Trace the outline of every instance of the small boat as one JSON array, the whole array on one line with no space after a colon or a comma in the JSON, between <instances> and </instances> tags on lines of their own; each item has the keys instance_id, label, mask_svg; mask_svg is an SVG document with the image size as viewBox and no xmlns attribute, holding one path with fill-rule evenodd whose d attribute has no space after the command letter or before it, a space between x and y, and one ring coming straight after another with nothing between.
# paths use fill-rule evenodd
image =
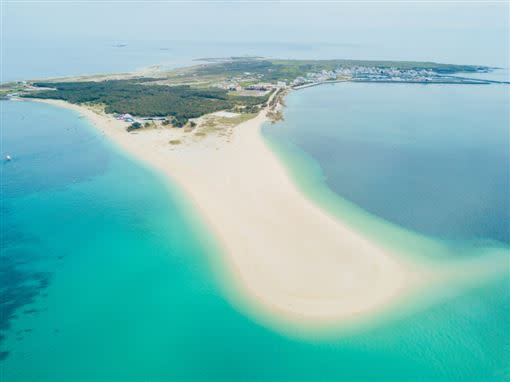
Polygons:
<instances>
[{"instance_id":1,"label":"small boat","mask_svg":"<svg viewBox=\"0 0 510 382\"><path fill-rule=\"evenodd\" d=\"M5 160L7 161L11 161L12 159L13 158L9 155L6 155Z\"/></svg>"}]
</instances>

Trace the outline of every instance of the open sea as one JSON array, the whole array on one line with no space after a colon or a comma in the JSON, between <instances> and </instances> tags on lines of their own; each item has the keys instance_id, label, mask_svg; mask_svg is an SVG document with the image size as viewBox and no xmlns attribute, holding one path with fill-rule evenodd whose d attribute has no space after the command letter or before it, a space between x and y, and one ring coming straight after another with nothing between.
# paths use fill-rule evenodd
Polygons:
<instances>
[{"instance_id":1,"label":"open sea","mask_svg":"<svg viewBox=\"0 0 510 382\"><path fill-rule=\"evenodd\" d=\"M408 314L365 330L313 339L289 336L254 320L231 303L222 283L219 247L181 191L135 160L122 153L75 112L40 103L1 101L1 157L10 154L14 160L1 163L1 252L0 381L90 381L239 380L424 381L502 381L510 379L510 280L507 275L419 312ZM305 192L320 205L381 244L419 252L420 256L445 255L427 251L431 248L443 248L447 256L475 256L490 248L508 252L510 243L509 86L357 84L343 83L295 91L286 98L285 121L264 127L263 134Z\"/></svg>"},{"instance_id":2,"label":"open sea","mask_svg":"<svg viewBox=\"0 0 510 382\"><path fill-rule=\"evenodd\" d=\"M327 187L343 198L372 214L404 228L433 237L460 241L477 239L498 241L510 245L510 85L441 85L350 83L340 83L312 87L293 92L286 98L285 122L265 127L264 134L284 151L293 152L302 160L309 158L309 167L315 166Z\"/></svg>"}]
</instances>

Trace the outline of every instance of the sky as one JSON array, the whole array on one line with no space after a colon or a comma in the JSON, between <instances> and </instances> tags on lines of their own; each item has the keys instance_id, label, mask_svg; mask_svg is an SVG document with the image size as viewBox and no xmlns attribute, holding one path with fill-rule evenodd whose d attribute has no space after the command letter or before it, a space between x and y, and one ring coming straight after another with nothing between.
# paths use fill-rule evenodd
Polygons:
<instances>
[{"instance_id":1,"label":"sky","mask_svg":"<svg viewBox=\"0 0 510 382\"><path fill-rule=\"evenodd\" d=\"M83 44L124 42L141 46L168 46L175 42L187 42L191 44L208 44L207 55L214 53L210 46L216 44L238 44L231 51L238 54L255 53L277 55L279 45L286 58L337 58L426 60L458 63L509 66L510 27L509 2L483 1L474 2L444 1L378 1L322 2L286 1L276 2L254 1L247 2L221 1L178 2L152 1L28 1L2 0L2 42L6 47L6 55L17 56L20 46L28 46L36 50L45 47L51 51L70 49ZM317 49L286 49L293 46L320 46L326 47L319 54ZM273 49L265 50L263 44L273 44ZM219 56L227 50L218 48ZM198 47L195 56L202 56ZM258 50L252 47L258 44Z\"/></svg>"}]
</instances>

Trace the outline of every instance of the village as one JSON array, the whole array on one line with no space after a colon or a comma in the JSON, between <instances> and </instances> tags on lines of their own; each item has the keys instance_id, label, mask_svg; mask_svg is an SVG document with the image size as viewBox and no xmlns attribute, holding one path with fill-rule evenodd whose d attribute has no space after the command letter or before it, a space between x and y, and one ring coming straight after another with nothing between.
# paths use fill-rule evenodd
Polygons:
<instances>
[{"instance_id":1,"label":"village","mask_svg":"<svg viewBox=\"0 0 510 382\"><path fill-rule=\"evenodd\" d=\"M312 73L308 73L293 80L290 86L294 89L327 82L343 81L364 82L384 82L407 83L467 83L486 83L482 80L468 79L451 76L442 75L429 69L400 69L391 67L387 68L360 66L342 67L331 71L323 70L319 72Z\"/></svg>"},{"instance_id":2,"label":"village","mask_svg":"<svg viewBox=\"0 0 510 382\"><path fill-rule=\"evenodd\" d=\"M484 83L487 81L442 75L430 69L399 69L395 67L384 68L372 66L354 66L352 67L340 67L334 70L323 70L316 72L309 72L297 77L290 81L284 81L262 82L264 74L246 72L242 75L229 78L221 82L213 84L212 86L227 90L237 95L256 96L264 95L274 89L284 89L288 88L297 89L322 84L322 83L347 81L360 82L384 82L407 83Z\"/></svg>"}]
</instances>

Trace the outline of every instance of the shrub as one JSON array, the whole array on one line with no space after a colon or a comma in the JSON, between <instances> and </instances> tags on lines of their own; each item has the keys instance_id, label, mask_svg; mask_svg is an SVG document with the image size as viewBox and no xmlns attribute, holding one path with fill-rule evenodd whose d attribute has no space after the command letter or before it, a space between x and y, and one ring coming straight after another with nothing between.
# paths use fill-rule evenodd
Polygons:
<instances>
[{"instance_id":1,"label":"shrub","mask_svg":"<svg viewBox=\"0 0 510 382\"><path fill-rule=\"evenodd\" d=\"M132 124L128 126L127 131L131 131L133 130L140 129L142 126L142 124L138 122L133 122Z\"/></svg>"}]
</instances>

